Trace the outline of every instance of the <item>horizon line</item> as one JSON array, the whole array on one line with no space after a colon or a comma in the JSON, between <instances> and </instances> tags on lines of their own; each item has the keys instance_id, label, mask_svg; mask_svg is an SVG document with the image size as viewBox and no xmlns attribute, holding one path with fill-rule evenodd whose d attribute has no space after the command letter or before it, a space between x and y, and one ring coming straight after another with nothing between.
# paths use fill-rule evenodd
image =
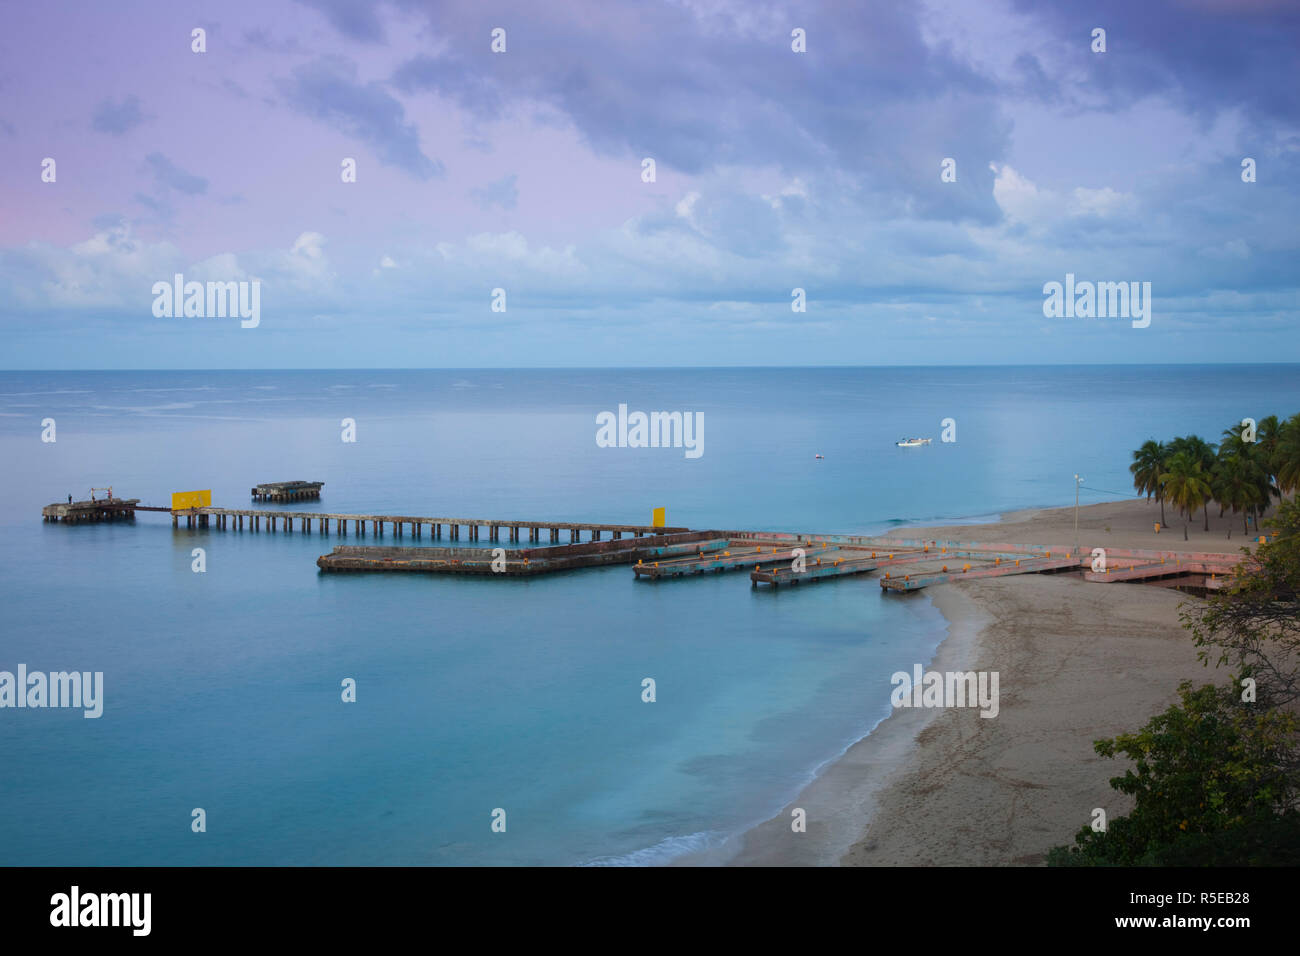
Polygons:
<instances>
[{"instance_id":1,"label":"horizon line","mask_svg":"<svg viewBox=\"0 0 1300 956\"><path fill-rule=\"evenodd\" d=\"M1228 368L1300 366L1300 361L1279 362L1173 362L1151 363L1138 362L1086 363L1049 362L1031 363L972 363L863 365L852 364L746 365L669 365L623 366L618 365L456 366L375 366L223 367L4 368L0 374L44 372L51 373L84 372L272 372L379 371L670 371L705 370L886 369L945 369L1006 368L1158 368L1221 367Z\"/></svg>"}]
</instances>

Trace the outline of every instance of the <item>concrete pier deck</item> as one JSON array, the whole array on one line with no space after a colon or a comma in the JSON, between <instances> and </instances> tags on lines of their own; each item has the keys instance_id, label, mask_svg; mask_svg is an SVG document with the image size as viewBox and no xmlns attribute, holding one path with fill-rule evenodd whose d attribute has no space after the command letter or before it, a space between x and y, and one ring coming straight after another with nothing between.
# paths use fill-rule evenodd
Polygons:
<instances>
[{"instance_id":1,"label":"concrete pier deck","mask_svg":"<svg viewBox=\"0 0 1300 956\"><path fill-rule=\"evenodd\" d=\"M711 538L709 532L686 532L631 539L506 550L503 555L494 556L491 549L480 547L428 547L336 546L331 553L317 558L317 565L323 571L400 571L455 574L530 576L574 569L654 560L726 547L726 539Z\"/></svg>"},{"instance_id":2,"label":"concrete pier deck","mask_svg":"<svg viewBox=\"0 0 1300 956\"><path fill-rule=\"evenodd\" d=\"M48 522L62 522L68 524L133 519L140 499L125 499L111 498L50 504L42 508L42 518Z\"/></svg>"},{"instance_id":3,"label":"concrete pier deck","mask_svg":"<svg viewBox=\"0 0 1300 956\"><path fill-rule=\"evenodd\" d=\"M255 486L250 491L252 498L261 501L287 501L309 499L318 499L324 482L312 482L297 480L291 481L262 483Z\"/></svg>"}]
</instances>

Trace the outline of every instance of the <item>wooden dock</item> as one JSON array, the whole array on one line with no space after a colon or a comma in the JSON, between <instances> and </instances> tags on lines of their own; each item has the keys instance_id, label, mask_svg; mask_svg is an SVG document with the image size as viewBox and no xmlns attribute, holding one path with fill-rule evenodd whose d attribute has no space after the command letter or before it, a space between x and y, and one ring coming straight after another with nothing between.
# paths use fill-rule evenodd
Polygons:
<instances>
[{"instance_id":1,"label":"wooden dock","mask_svg":"<svg viewBox=\"0 0 1300 956\"><path fill-rule=\"evenodd\" d=\"M258 484L251 489L251 495L253 499L261 501L289 501L311 499L319 499L324 482L290 481Z\"/></svg>"}]
</instances>

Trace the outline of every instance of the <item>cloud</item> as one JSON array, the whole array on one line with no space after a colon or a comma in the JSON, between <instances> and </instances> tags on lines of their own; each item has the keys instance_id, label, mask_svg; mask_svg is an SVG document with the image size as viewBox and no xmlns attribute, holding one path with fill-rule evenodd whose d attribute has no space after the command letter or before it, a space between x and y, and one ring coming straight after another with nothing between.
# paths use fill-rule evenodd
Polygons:
<instances>
[{"instance_id":1,"label":"cloud","mask_svg":"<svg viewBox=\"0 0 1300 956\"><path fill-rule=\"evenodd\" d=\"M145 160L153 175L156 186L166 189L171 189L190 196L207 193L208 179L186 172L161 153L155 152L148 155Z\"/></svg>"},{"instance_id":2,"label":"cloud","mask_svg":"<svg viewBox=\"0 0 1300 956\"><path fill-rule=\"evenodd\" d=\"M131 236L120 216L105 216L70 240L54 220L11 216L0 260L0 301L19 309L137 301L139 260L167 269L260 277L279 314L366 316L338 339L352 355L432 314L472 339L490 322L528 322L562 336L599 322L698 323L709 360L783 359L777 339L729 340L718 327L806 328L840 312L846 334L807 346L839 361L841 343L875 349L877 329L894 323L962 337L996 333L1006 341L969 357L1022 357L1017 337L1043 328L1041 285L1070 271L1083 278L1152 280L1160 309L1199 312L1212 303L1232 329L1295 315L1300 156L1297 61L1278 52L1297 36L1296 15L1258 0L1158 0L1124 6L1101 0L1101 18L1009 0L882 0L878 3L682 0L640 4L396 0L372 6L305 0L304 8L239 26L229 72L209 75L184 113L149 119L159 144L138 176L138 156L85 136L61 168L99 167L80 220L104 210L126 210L144 239ZM7 110L29 156L44 156L66 118L12 96ZM107 92L66 68L68 114L84 123ZM122 89L149 90L147 28L123 52ZM387 167L356 189L327 189L344 154ZM487 295L496 286L509 290L510 318L487 313ZM583 336L574 358L599 364L605 339ZM1181 359L1223 339L1212 331L1160 359ZM791 287L805 287L812 309L800 318L788 310ZM1106 25L1109 53L1090 54L1088 31ZM509 29L509 53L489 53L493 26ZM657 160L657 183L637 182L642 156ZM790 51L791 26L808 30L808 53ZM1241 182L1241 157L1258 159L1259 182ZM223 134L188 151L200 124ZM188 256L154 243L160 224ZM336 156L306 181L301 170L319 156ZM940 181L943 158L956 158L957 181ZM1237 57L1242 75L1209 89ZM276 152L265 164L240 161L268 147ZM480 149L507 163L486 172ZM177 162L210 170L212 183ZM105 100L117 116L130 100Z\"/></svg>"},{"instance_id":3,"label":"cloud","mask_svg":"<svg viewBox=\"0 0 1300 956\"><path fill-rule=\"evenodd\" d=\"M455 97L466 110L481 119L496 118L502 111L506 92L492 73L476 69L468 69L465 61L458 57L437 58L426 54L419 54L401 64L392 76L393 86L405 93L414 93L426 90L436 90Z\"/></svg>"},{"instance_id":4,"label":"cloud","mask_svg":"<svg viewBox=\"0 0 1300 956\"><path fill-rule=\"evenodd\" d=\"M29 309L39 313L66 313L80 321L86 309L105 309L145 316L149 315L152 283L172 273L181 261L179 251L168 242L150 243L135 237L129 224L121 219L117 224L100 230L87 239L65 248L37 241L16 249L0 251L0 287L14 310Z\"/></svg>"},{"instance_id":5,"label":"cloud","mask_svg":"<svg viewBox=\"0 0 1300 956\"><path fill-rule=\"evenodd\" d=\"M1024 0L1012 0L1016 10L1031 16L1048 35L1070 38L1072 48L1066 68L1082 71L1079 84L1104 97L1103 108L1122 112L1136 99L1157 94L1176 100L1183 110L1209 118L1225 110L1245 108L1256 121L1295 123L1297 107L1295 49L1300 10L1286 0L1143 0L1089 0L1084 20L1076 4L1042 4ZM1095 54L1090 51L1090 30L1097 25L1107 29L1107 53Z\"/></svg>"},{"instance_id":6,"label":"cloud","mask_svg":"<svg viewBox=\"0 0 1300 956\"><path fill-rule=\"evenodd\" d=\"M244 31L243 40L251 47L258 50L277 55L304 53L303 47L296 36L278 39L267 29L259 27ZM238 85L227 79L223 82L239 90Z\"/></svg>"},{"instance_id":7,"label":"cloud","mask_svg":"<svg viewBox=\"0 0 1300 956\"><path fill-rule=\"evenodd\" d=\"M378 82L362 83L358 78L355 65L339 56L323 57L295 69L290 80L282 85L291 106L305 115L328 123L347 135L358 138L373 147L382 162L401 169L422 180L443 175L443 164L426 156L421 150L419 133L415 125L407 121L403 105Z\"/></svg>"},{"instance_id":8,"label":"cloud","mask_svg":"<svg viewBox=\"0 0 1300 956\"><path fill-rule=\"evenodd\" d=\"M721 168L774 167L794 175L809 169L836 169L896 203L910 203L915 215L992 221L999 214L977 173L947 191L938 191L938 162L961 145L973 170L1006 153L1011 127L999 109L997 85L951 55L924 42L914 9L908 4L856 5L817 3L790 13L775 5L719 4L649 4L632 7L588 1L559 6L509 2L500 8L453 0L428 13L430 31L439 38L457 38L438 52L412 56L393 71L393 86L407 93L429 92L454 101L477 120L498 118L513 110L528 115L557 110L596 153L620 157L655 157L662 173L705 175ZM508 53L492 54L486 38L497 23L508 24ZM790 22L807 29L808 53L790 50Z\"/></svg>"},{"instance_id":9,"label":"cloud","mask_svg":"<svg viewBox=\"0 0 1300 956\"><path fill-rule=\"evenodd\" d=\"M136 192L132 197L134 202L150 210L161 220L170 222L174 215L174 208L164 200L149 195L141 192Z\"/></svg>"},{"instance_id":10,"label":"cloud","mask_svg":"<svg viewBox=\"0 0 1300 956\"><path fill-rule=\"evenodd\" d=\"M989 168L996 174L993 187L994 198L1008 222L1046 229L1063 224L1077 217L1091 217L1102 220L1135 215L1140 205L1133 195L1116 190L1109 186L1098 188L1076 187L1066 196L1040 187L1009 165L992 163Z\"/></svg>"},{"instance_id":11,"label":"cloud","mask_svg":"<svg viewBox=\"0 0 1300 956\"><path fill-rule=\"evenodd\" d=\"M292 254L301 256L310 260L320 260L323 254L322 247L325 240L321 234L314 232L304 232L299 235L290 250Z\"/></svg>"},{"instance_id":12,"label":"cloud","mask_svg":"<svg viewBox=\"0 0 1300 956\"><path fill-rule=\"evenodd\" d=\"M143 123L145 118L142 112L140 100L133 94L116 103L109 99L105 99L98 104L93 112L91 125L94 130L112 135L121 136Z\"/></svg>"},{"instance_id":13,"label":"cloud","mask_svg":"<svg viewBox=\"0 0 1300 956\"><path fill-rule=\"evenodd\" d=\"M495 205L507 210L514 209L518 203L517 174L511 174L499 180L489 183L482 187L470 189L470 193L481 208L488 209Z\"/></svg>"},{"instance_id":14,"label":"cloud","mask_svg":"<svg viewBox=\"0 0 1300 956\"><path fill-rule=\"evenodd\" d=\"M378 3L357 2L359 0L297 0L303 5L314 9L323 14L335 29L350 39L367 43L380 43L384 41L385 34L377 13Z\"/></svg>"}]
</instances>

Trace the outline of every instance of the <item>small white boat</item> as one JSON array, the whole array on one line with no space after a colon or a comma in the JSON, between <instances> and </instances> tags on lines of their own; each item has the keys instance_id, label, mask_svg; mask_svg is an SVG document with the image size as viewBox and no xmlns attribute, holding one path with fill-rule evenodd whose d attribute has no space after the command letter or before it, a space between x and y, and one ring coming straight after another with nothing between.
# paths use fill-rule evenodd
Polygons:
<instances>
[{"instance_id":1,"label":"small white boat","mask_svg":"<svg viewBox=\"0 0 1300 956\"><path fill-rule=\"evenodd\" d=\"M916 447L922 445L926 445L932 442L932 438L909 438L896 442L897 447Z\"/></svg>"}]
</instances>

